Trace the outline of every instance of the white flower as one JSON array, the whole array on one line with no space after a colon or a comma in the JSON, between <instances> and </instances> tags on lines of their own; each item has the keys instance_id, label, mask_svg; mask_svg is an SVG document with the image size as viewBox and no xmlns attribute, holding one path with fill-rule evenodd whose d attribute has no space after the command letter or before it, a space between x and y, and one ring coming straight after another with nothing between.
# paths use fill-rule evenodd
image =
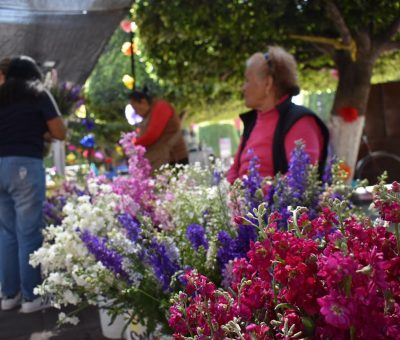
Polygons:
<instances>
[{"instance_id":1,"label":"white flower","mask_svg":"<svg viewBox=\"0 0 400 340\"><path fill-rule=\"evenodd\" d=\"M79 319L76 317L68 317L65 313L61 312L58 316L58 320L63 324L65 324L69 323L73 325L77 325L79 323Z\"/></svg>"}]
</instances>

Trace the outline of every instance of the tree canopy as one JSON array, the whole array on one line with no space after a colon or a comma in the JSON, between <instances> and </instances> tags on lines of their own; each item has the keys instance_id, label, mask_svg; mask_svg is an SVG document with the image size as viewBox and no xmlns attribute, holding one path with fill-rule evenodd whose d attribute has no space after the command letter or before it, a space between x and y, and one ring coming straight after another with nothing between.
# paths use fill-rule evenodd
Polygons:
<instances>
[{"instance_id":1,"label":"tree canopy","mask_svg":"<svg viewBox=\"0 0 400 340\"><path fill-rule=\"evenodd\" d=\"M277 0L273 1L253 0L199 0L137 0L134 5L134 19L138 25L143 46L143 58L151 62L159 79L162 79L170 97L182 102L191 103L203 101L211 102L215 99L233 99L240 91L244 62L253 52L266 50L268 45L281 45L296 56L304 79L319 77L318 86L334 86L335 82L327 74L312 72L316 70L338 68L340 75L336 105L352 105L364 111L373 67L379 56L395 51L398 59L400 15L400 1L386 0L377 1L361 0L342 1L324 0ZM353 87L352 98L346 97L346 91Z\"/></svg>"}]
</instances>

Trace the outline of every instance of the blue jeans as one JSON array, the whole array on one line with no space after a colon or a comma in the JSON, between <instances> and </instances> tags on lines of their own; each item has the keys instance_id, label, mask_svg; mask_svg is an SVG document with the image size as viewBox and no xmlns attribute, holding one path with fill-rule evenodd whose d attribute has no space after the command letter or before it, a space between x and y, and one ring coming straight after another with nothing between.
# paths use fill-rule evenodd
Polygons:
<instances>
[{"instance_id":1,"label":"blue jeans","mask_svg":"<svg viewBox=\"0 0 400 340\"><path fill-rule=\"evenodd\" d=\"M41 246L43 239L41 231L44 225L43 214L43 205L45 197L45 173L42 160L29 157L16 157L0 157L0 277L3 296L12 297L20 291L25 299L31 300L35 298L33 291L34 287L41 283L40 268L33 268L29 263L29 256Z\"/></svg>"}]
</instances>

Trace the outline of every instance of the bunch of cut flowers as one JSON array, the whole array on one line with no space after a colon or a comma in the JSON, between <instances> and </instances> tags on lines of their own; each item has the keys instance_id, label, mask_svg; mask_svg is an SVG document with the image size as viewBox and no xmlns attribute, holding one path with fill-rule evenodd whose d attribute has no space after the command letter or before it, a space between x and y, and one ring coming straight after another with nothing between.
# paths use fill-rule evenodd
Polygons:
<instances>
[{"instance_id":1,"label":"bunch of cut flowers","mask_svg":"<svg viewBox=\"0 0 400 340\"><path fill-rule=\"evenodd\" d=\"M344 339L369 338L378 339L397 339L400 332L400 258L399 239L396 227L392 233L389 223L398 223L399 209L399 184L393 183L389 189L381 183L375 191L374 204L382 215L374 221L362 214L349 214L349 200L334 198L328 199L317 213L303 207L291 208L291 215L287 220L287 229L281 229L282 216L279 210L269 214L265 203L243 218L247 225L257 228L257 239L252 243L246 257L234 259L229 273L225 278L229 289L219 288L205 276L194 270L189 270L184 274L185 290L175 295L170 311L170 325L174 330L176 339L282 339L310 337Z\"/></svg>"}]
</instances>

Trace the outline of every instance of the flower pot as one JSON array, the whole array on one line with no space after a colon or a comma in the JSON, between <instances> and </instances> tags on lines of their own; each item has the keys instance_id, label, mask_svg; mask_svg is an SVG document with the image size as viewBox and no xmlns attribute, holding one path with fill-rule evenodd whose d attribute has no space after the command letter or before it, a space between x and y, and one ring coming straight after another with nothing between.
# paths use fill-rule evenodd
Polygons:
<instances>
[{"instance_id":1,"label":"flower pot","mask_svg":"<svg viewBox=\"0 0 400 340\"><path fill-rule=\"evenodd\" d=\"M126 337L123 331L127 321L126 315L121 315L117 316L112 324L110 324L112 319L107 310L108 309L99 308L99 312L101 328L103 336L109 339L123 339Z\"/></svg>"}]
</instances>

